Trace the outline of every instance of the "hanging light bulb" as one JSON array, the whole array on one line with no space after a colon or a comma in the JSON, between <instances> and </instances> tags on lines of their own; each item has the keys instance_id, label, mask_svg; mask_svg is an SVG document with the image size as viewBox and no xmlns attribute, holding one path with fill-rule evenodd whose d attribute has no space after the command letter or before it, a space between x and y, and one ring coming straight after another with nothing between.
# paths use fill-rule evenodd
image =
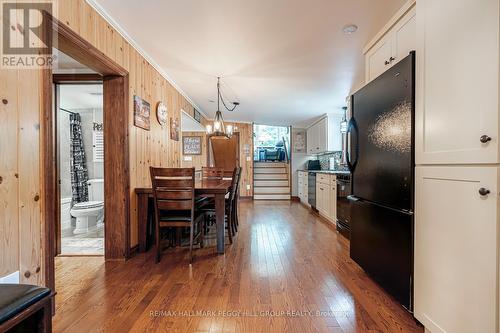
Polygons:
<instances>
[{"instance_id":1,"label":"hanging light bulb","mask_svg":"<svg viewBox=\"0 0 500 333\"><path fill-rule=\"evenodd\" d=\"M206 130L207 134L211 135L213 132L213 130L212 125L208 124L207 126L206 124Z\"/></svg>"},{"instance_id":2,"label":"hanging light bulb","mask_svg":"<svg viewBox=\"0 0 500 333\"><path fill-rule=\"evenodd\" d=\"M214 130L215 134L225 134L225 129L224 122L223 120L221 111L217 110L216 115L214 121Z\"/></svg>"},{"instance_id":3,"label":"hanging light bulb","mask_svg":"<svg viewBox=\"0 0 500 333\"><path fill-rule=\"evenodd\" d=\"M347 107L344 107L342 108L344 112L343 118L340 124L340 132L344 134L347 133L347 129L348 123L346 118L347 112Z\"/></svg>"},{"instance_id":4,"label":"hanging light bulb","mask_svg":"<svg viewBox=\"0 0 500 333\"><path fill-rule=\"evenodd\" d=\"M234 131L234 126L228 124L227 129L224 123L222 113L220 110L220 103L221 99L225 108L229 111L233 111L240 104L237 102L233 102L233 108L228 108L220 92L220 77L218 77L217 86L217 92L218 96L217 105L217 109L214 120L213 125L206 125L206 131L208 135L222 136L231 137Z\"/></svg>"},{"instance_id":5,"label":"hanging light bulb","mask_svg":"<svg viewBox=\"0 0 500 333\"><path fill-rule=\"evenodd\" d=\"M227 125L226 128L226 133L228 137L231 137L232 136L234 131L233 126L234 125Z\"/></svg>"}]
</instances>

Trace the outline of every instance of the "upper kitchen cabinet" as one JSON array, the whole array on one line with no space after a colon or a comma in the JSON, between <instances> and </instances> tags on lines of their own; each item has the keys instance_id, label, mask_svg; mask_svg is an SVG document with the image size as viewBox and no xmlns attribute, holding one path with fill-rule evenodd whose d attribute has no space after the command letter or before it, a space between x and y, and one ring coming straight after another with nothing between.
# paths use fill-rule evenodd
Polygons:
<instances>
[{"instance_id":1,"label":"upper kitchen cabinet","mask_svg":"<svg viewBox=\"0 0 500 333\"><path fill-rule=\"evenodd\" d=\"M364 49L365 59L365 79L367 83L377 77L395 64L400 60L406 57L410 52L416 50L416 16L415 1L410 1L397 13Z\"/></svg>"},{"instance_id":2,"label":"upper kitchen cabinet","mask_svg":"<svg viewBox=\"0 0 500 333\"><path fill-rule=\"evenodd\" d=\"M416 126L416 164L476 164L499 163L498 140L499 74L499 0L459 0L418 0L417 11Z\"/></svg>"},{"instance_id":3,"label":"upper kitchen cabinet","mask_svg":"<svg viewBox=\"0 0 500 333\"><path fill-rule=\"evenodd\" d=\"M312 125L307 130L307 151L309 155L319 154L327 152L340 151L342 150L342 136L340 130L340 125L342 118L340 115L327 115Z\"/></svg>"}]
</instances>

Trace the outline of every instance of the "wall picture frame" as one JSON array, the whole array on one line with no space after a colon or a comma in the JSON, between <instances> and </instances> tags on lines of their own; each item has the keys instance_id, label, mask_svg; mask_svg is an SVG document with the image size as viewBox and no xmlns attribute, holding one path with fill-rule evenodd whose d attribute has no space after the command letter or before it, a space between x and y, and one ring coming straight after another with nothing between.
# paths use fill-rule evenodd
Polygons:
<instances>
[{"instance_id":1,"label":"wall picture frame","mask_svg":"<svg viewBox=\"0 0 500 333\"><path fill-rule=\"evenodd\" d=\"M144 100L140 97L134 94L134 126L141 128L145 130L150 130L150 120L151 108L150 103Z\"/></svg>"},{"instance_id":2,"label":"wall picture frame","mask_svg":"<svg viewBox=\"0 0 500 333\"><path fill-rule=\"evenodd\" d=\"M179 141L179 130L180 132L179 125L179 119L177 118L172 118L171 116L170 121L170 136L171 140L178 141Z\"/></svg>"},{"instance_id":3,"label":"wall picture frame","mask_svg":"<svg viewBox=\"0 0 500 333\"><path fill-rule=\"evenodd\" d=\"M199 123L201 123L201 114L198 110L194 109L193 116L194 119Z\"/></svg>"},{"instance_id":4,"label":"wall picture frame","mask_svg":"<svg viewBox=\"0 0 500 333\"><path fill-rule=\"evenodd\" d=\"M307 147L306 148L307 142L307 137L306 130L304 129L295 129L295 127L292 131L292 137L293 153L306 153Z\"/></svg>"},{"instance_id":5,"label":"wall picture frame","mask_svg":"<svg viewBox=\"0 0 500 333\"><path fill-rule=\"evenodd\" d=\"M183 155L201 155L202 153L202 137L200 136L183 136Z\"/></svg>"}]
</instances>

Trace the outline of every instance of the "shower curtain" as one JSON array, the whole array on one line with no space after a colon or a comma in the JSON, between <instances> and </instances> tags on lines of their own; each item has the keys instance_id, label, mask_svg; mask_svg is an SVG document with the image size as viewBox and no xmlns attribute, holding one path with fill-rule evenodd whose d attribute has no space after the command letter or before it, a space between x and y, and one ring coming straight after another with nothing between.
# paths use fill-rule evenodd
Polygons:
<instances>
[{"instance_id":1,"label":"shower curtain","mask_svg":"<svg viewBox=\"0 0 500 333\"><path fill-rule=\"evenodd\" d=\"M70 157L71 183L73 204L88 201L88 190L87 185L88 179L88 172L84 147L80 114L76 113L70 115Z\"/></svg>"}]
</instances>

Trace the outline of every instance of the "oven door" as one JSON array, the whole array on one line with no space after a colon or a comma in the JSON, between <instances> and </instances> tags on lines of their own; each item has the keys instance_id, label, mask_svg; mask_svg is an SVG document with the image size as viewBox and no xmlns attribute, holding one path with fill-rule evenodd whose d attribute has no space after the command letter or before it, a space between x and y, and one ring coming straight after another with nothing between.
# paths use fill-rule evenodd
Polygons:
<instances>
[{"instance_id":1,"label":"oven door","mask_svg":"<svg viewBox=\"0 0 500 333\"><path fill-rule=\"evenodd\" d=\"M312 172L308 172L308 202L310 206L316 208L316 173Z\"/></svg>"}]
</instances>

